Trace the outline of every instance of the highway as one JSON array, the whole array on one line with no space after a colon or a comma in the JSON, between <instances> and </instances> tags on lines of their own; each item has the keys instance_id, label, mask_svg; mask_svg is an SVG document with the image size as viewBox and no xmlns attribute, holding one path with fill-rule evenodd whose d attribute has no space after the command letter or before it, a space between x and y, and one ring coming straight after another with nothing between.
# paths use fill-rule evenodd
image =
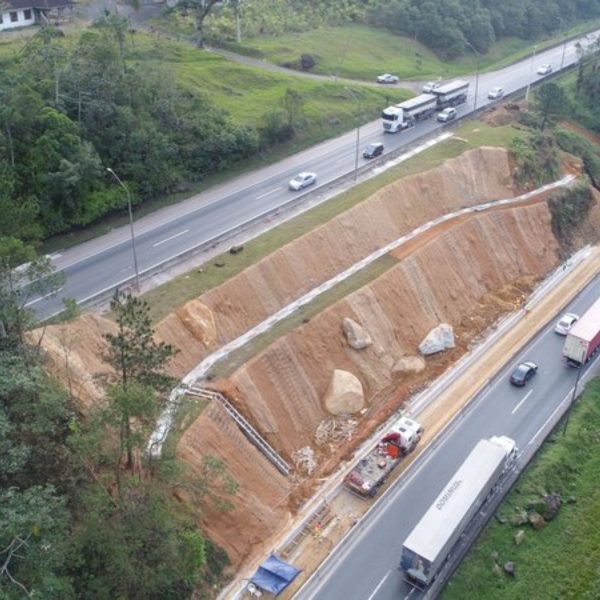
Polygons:
<instances>
[{"instance_id":1,"label":"highway","mask_svg":"<svg viewBox=\"0 0 600 600\"><path fill-rule=\"evenodd\" d=\"M514 439L521 451L537 441L543 428L561 402L572 393L578 371L566 367L560 355L565 338L554 333L554 319L520 352L507 364L493 381L472 402L464 415L455 421L444 434L439 445L426 453L421 461L396 485L352 532L340 551L332 553L321 569L295 596L295 600L343 598L347 600L417 600L422 595L404 582L397 568L403 542L479 439L499 435L506 435ZM582 315L600 295L600 275L564 310ZM517 364L524 361L532 361L540 367L537 374L524 389L509 385L509 376ZM593 361L582 371L582 377L595 365Z\"/></svg>"},{"instance_id":2,"label":"highway","mask_svg":"<svg viewBox=\"0 0 600 600\"><path fill-rule=\"evenodd\" d=\"M299 203L306 194L312 191L294 192L288 190L287 183L299 171L312 171L318 174L317 186L323 186L355 170L356 131L351 131L272 165L235 178L187 200L142 218L135 222L138 265L142 274L159 270L161 265L213 240L297 198ZM52 256L53 266L66 274L66 283L56 296L45 298L33 298L29 304L42 319L62 311L62 298L73 298L82 304L133 280L134 272L129 227L122 227L104 236ZM530 81L537 82L544 78L534 73L541 63L551 63L556 71L563 61L565 67L576 61L575 41L564 44L493 73L479 75L478 94L475 100L475 77L468 78L471 82L469 101L458 109L459 117L469 114L475 108L489 104L487 93L493 86L501 86L508 93L525 88ZM443 127L433 119L397 134L383 134L380 118L360 127L360 148L373 141L382 141L388 155ZM367 161L360 156L360 166ZM111 165L117 172L119 165Z\"/></svg>"}]
</instances>

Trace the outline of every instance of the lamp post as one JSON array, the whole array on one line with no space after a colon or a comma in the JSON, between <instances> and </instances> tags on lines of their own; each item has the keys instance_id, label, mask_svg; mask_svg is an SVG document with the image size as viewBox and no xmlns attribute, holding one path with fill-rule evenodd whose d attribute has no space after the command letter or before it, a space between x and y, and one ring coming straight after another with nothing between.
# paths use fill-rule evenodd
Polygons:
<instances>
[{"instance_id":1,"label":"lamp post","mask_svg":"<svg viewBox=\"0 0 600 600\"><path fill-rule=\"evenodd\" d=\"M567 428L569 421L571 411L576 398L578 385L583 367L583 364L577 367L577 374L575 383L569 406L567 410L563 432L563 436L566 435Z\"/></svg>"},{"instance_id":2,"label":"lamp post","mask_svg":"<svg viewBox=\"0 0 600 600\"><path fill-rule=\"evenodd\" d=\"M466 43L475 53L477 57L476 72L475 86L474 99L474 110L478 109L477 108L478 93L479 81L479 77L480 65L481 55L470 42L466 41Z\"/></svg>"},{"instance_id":3,"label":"lamp post","mask_svg":"<svg viewBox=\"0 0 600 600\"><path fill-rule=\"evenodd\" d=\"M558 31L558 37L562 37L564 36L565 40L563 46L562 56L560 60L560 68L562 69L565 65L565 55L567 52L567 32L563 31L563 27L564 19L561 17L553 17L560 23L560 27Z\"/></svg>"},{"instance_id":4,"label":"lamp post","mask_svg":"<svg viewBox=\"0 0 600 600\"><path fill-rule=\"evenodd\" d=\"M536 53L537 47L537 45L534 45L533 50L532 59L530 67L530 70L529 79L526 91L525 98L525 102L528 102L529 95L531 86L531 82L533 77L533 71Z\"/></svg>"},{"instance_id":5,"label":"lamp post","mask_svg":"<svg viewBox=\"0 0 600 600\"><path fill-rule=\"evenodd\" d=\"M138 266L136 250L133 218L130 192L128 188L118 176L111 167L107 167L106 170L113 175L113 176L121 186L125 189L127 196L129 218L131 237L132 248L135 274L136 288L139 293L140 287L140 283Z\"/></svg>"},{"instance_id":6,"label":"lamp post","mask_svg":"<svg viewBox=\"0 0 600 600\"><path fill-rule=\"evenodd\" d=\"M356 101L358 105L358 114L357 119L356 138L355 160L354 175L354 180L357 180L359 160L360 133L360 120L362 113L362 106L359 98L350 88L346 88L346 89Z\"/></svg>"}]
</instances>

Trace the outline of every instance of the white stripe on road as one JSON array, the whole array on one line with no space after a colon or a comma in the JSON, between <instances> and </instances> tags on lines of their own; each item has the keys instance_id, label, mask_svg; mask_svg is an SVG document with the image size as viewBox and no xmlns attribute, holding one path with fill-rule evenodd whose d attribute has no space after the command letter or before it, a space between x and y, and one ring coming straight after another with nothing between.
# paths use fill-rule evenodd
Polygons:
<instances>
[{"instance_id":1,"label":"white stripe on road","mask_svg":"<svg viewBox=\"0 0 600 600\"><path fill-rule=\"evenodd\" d=\"M511 414L515 414L518 410L531 394L532 394L533 390L530 390L515 407L511 412Z\"/></svg>"},{"instance_id":2,"label":"white stripe on road","mask_svg":"<svg viewBox=\"0 0 600 600\"><path fill-rule=\"evenodd\" d=\"M391 570L386 573L386 574L379 583L374 590L367 600L372 600L375 596L391 572Z\"/></svg>"},{"instance_id":3,"label":"white stripe on road","mask_svg":"<svg viewBox=\"0 0 600 600\"><path fill-rule=\"evenodd\" d=\"M284 189L280 187L274 189L260 195L255 198L257 199L261 199L270 195L282 189Z\"/></svg>"},{"instance_id":4,"label":"white stripe on road","mask_svg":"<svg viewBox=\"0 0 600 600\"><path fill-rule=\"evenodd\" d=\"M189 228L185 230L180 232L153 244L152 247L157 247L180 236L185 234L189 232Z\"/></svg>"},{"instance_id":5,"label":"white stripe on road","mask_svg":"<svg viewBox=\"0 0 600 600\"><path fill-rule=\"evenodd\" d=\"M25 307L28 307L42 300L59 293L63 289L62 287L57 290L49 293L45 295L32 300L31 300L25 304Z\"/></svg>"}]
</instances>

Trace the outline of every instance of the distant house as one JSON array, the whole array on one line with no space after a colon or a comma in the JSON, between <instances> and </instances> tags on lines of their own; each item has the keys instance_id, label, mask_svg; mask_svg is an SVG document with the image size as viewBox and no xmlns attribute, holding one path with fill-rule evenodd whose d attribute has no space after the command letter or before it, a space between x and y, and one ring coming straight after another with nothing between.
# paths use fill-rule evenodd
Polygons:
<instances>
[{"instance_id":1,"label":"distant house","mask_svg":"<svg viewBox=\"0 0 600 600\"><path fill-rule=\"evenodd\" d=\"M37 23L44 23L59 22L63 21L66 15L70 16L73 6L73 0L0 0L0 31L33 25Z\"/></svg>"}]
</instances>

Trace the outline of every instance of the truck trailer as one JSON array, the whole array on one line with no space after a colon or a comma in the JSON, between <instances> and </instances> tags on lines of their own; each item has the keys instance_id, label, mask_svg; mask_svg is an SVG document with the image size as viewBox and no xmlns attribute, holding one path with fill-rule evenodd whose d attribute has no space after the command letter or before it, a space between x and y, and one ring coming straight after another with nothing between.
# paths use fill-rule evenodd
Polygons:
<instances>
[{"instance_id":1,"label":"truck trailer","mask_svg":"<svg viewBox=\"0 0 600 600\"><path fill-rule=\"evenodd\" d=\"M569 365L577 367L587 363L600 346L600 299L598 299L577 322L567 334L563 350L563 356Z\"/></svg>"},{"instance_id":2,"label":"truck trailer","mask_svg":"<svg viewBox=\"0 0 600 600\"><path fill-rule=\"evenodd\" d=\"M345 479L345 485L352 492L362 497L374 497L389 475L401 461L403 457L414 449L421 438L423 431L423 427L415 421L403 416L396 421L382 437L376 447L371 450L352 470Z\"/></svg>"},{"instance_id":3,"label":"truck trailer","mask_svg":"<svg viewBox=\"0 0 600 600\"><path fill-rule=\"evenodd\" d=\"M480 440L406 539L403 546L399 568L404 574L405 579L412 585L421 589L427 588L434 580L469 523L491 495L502 474L512 466L517 456L517 449L514 440L504 436L494 436L488 440L484 439Z\"/></svg>"},{"instance_id":4,"label":"truck trailer","mask_svg":"<svg viewBox=\"0 0 600 600\"><path fill-rule=\"evenodd\" d=\"M437 109L441 110L448 107L454 107L466 102L469 86L469 82L462 80L457 80L441 86L431 92L437 97Z\"/></svg>"},{"instance_id":5,"label":"truck trailer","mask_svg":"<svg viewBox=\"0 0 600 600\"><path fill-rule=\"evenodd\" d=\"M422 94L397 105L386 108L382 113L383 127L384 131L392 133L414 126L419 121L429 118L436 112L438 100L434 94Z\"/></svg>"},{"instance_id":6,"label":"truck trailer","mask_svg":"<svg viewBox=\"0 0 600 600\"><path fill-rule=\"evenodd\" d=\"M383 130L390 133L394 133L415 125L420 121L430 118L436 113L448 107L453 107L466 102L469 85L469 81L457 80L438 87L429 93L422 94L416 97L383 110L382 117Z\"/></svg>"}]
</instances>

